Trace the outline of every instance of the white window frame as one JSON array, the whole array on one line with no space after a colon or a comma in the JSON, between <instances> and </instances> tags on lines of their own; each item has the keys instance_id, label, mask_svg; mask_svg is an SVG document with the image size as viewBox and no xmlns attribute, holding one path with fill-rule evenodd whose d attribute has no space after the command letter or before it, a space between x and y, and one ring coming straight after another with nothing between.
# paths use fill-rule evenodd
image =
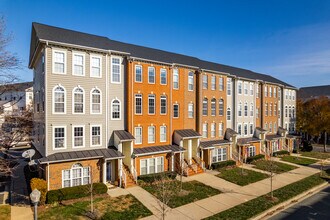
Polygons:
<instances>
[{"instance_id":1,"label":"white window frame","mask_svg":"<svg viewBox=\"0 0 330 220\"><path fill-rule=\"evenodd\" d=\"M135 66L134 81L138 83L142 83L143 81L143 69L142 65L135 65ZM137 67L141 68L141 81L137 81L136 79L137 79L136 75L137 76L136 72L137 74Z\"/></svg>"},{"instance_id":2,"label":"white window frame","mask_svg":"<svg viewBox=\"0 0 330 220\"><path fill-rule=\"evenodd\" d=\"M203 138L207 138L208 136L208 123L203 123L202 126L202 136Z\"/></svg>"},{"instance_id":3,"label":"white window frame","mask_svg":"<svg viewBox=\"0 0 330 220\"><path fill-rule=\"evenodd\" d=\"M244 94L246 97L249 93L248 87L248 83L246 82L244 82Z\"/></svg>"},{"instance_id":4,"label":"white window frame","mask_svg":"<svg viewBox=\"0 0 330 220\"><path fill-rule=\"evenodd\" d=\"M167 69L163 68L161 68L160 71L160 85L167 85L168 78L167 75ZM164 73L165 71L165 83L162 83L162 73Z\"/></svg>"},{"instance_id":5,"label":"white window frame","mask_svg":"<svg viewBox=\"0 0 330 220\"><path fill-rule=\"evenodd\" d=\"M216 76L211 76L211 90L216 90Z\"/></svg>"},{"instance_id":6,"label":"white window frame","mask_svg":"<svg viewBox=\"0 0 330 220\"><path fill-rule=\"evenodd\" d=\"M243 124L239 123L237 125L237 133L240 135L242 135L243 131L242 133L242 125Z\"/></svg>"},{"instance_id":7,"label":"white window frame","mask_svg":"<svg viewBox=\"0 0 330 220\"><path fill-rule=\"evenodd\" d=\"M253 96L254 94L254 84L252 83L250 83L250 95Z\"/></svg>"},{"instance_id":8,"label":"white window frame","mask_svg":"<svg viewBox=\"0 0 330 220\"><path fill-rule=\"evenodd\" d=\"M248 148L248 155L246 156L251 157L252 157L256 155L256 147L252 145L251 144ZM252 155L251 153L252 151Z\"/></svg>"},{"instance_id":9,"label":"white window frame","mask_svg":"<svg viewBox=\"0 0 330 220\"><path fill-rule=\"evenodd\" d=\"M122 69L121 65L122 61L122 58L117 56L112 56L111 59L111 70L110 68L111 74L111 83L114 84L121 84L121 79L122 75L121 71ZM118 65L119 67L119 81L114 81L113 71L113 67L114 65ZM113 59L117 59L119 60L119 64L115 64L113 63Z\"/></svg>"},{"instance_id":10,"label":"white window frame","mask_svg":"<svg viewBox=\"0 0 330 220\"><path fill-rule=\"evenodd\" d=\"M178 90L180 86L179 85L180 80L179 79L179 73L178 69L173 69L173 89L174 89ZM174 85L177 83L177 86ZM178 81L175 80L176 78L177 80Z\"/></svg>"},{"instance_id":11,"label":"white window frame","mask_svg":"<svg viewBox=\"0 0 330 220\"><path fill-rule=\"evenodd\" d=\"M85 103L86 105L85 98L85 91L82 87L78 86L76 87L72 90L72 114L85 114ZM82 101L83 107L82 112L75 112L75 91L76 89L80 89L84 92L82 92L83 98L83 103Z\"/></svg>"},{"instance_id":12,"label":"white window frame","mask_svg":"<svg viewBox=\"0 0 330 220\"><path fill-rule=\"evenodd\" d=\"M76 169L80 169L81 174L80 179L81 177L81 185L87 185L85 184L84 183L84 178L88 178L89 180L87 184L90 184L91 182L91 167L89 166L83 167L80 163L76 163L72 165L70 169L68 169L62 170L62 179L61 177L62 183L62 188L66 188L64 185L64 181L70 181L70 183L68 187L73 187L73 185L72 183L74 178L73 177L73 170ZM64 172L68 170L70 178L68 179L64 179ZM87 169L88 169L88 176L85 176L84 174L84 170ZM74 167L76 164L80 166L78 167L79 166ZM76 177L75 179L77 179Z\"/></svg>"},{"instance_id":13,"label":"white window frame","mask_svg":"<svg viewBox=\"0 0 330 220\"><path fill-rule=\"evenodd\" d=\"M150 173L150 165L149 167L150 162L148 161L153 160L155 161L155 173L157 173L164 172L164 168L165 164L164 157L162 156L160 157L155 157L143 159L140 160L140 164L142 164L142 161L146 161L147 167L146 165L147 170L146 174L142 174L142 168L145 168L140 165L140 175L145 175L152 174L154 173ZM160 170L158 170L158 162L161 161L162 169Z\"/></svg>"},{"instance_id":14,"label":"white window frame","mask_svg":"<svg viewBox=\"0 0 330 220\"><path fill-rule=\"evenodd\" d=\"M66 114L66 106L67 100L66 91L65 87L59 84L60 85L55 85L57 86L53 87L52 96L52 113L55 114ZM64 92L64 112L55 112L55 90L57 87L61 87L64 91L63 94Z\"/></svg>"},{"instance_id":15,"label":"white window frame","mask_svg":"<svg viewBox=\"0 0 330 220\"><path fill-rule=\"evenodd\" d=\"M232 87L232 79L231 78L227 78L227 95L230 96L232 95L232 90L231 85Z\"/></svg>"},{"instance_id":16,"label":"white window frame","mask_svg":"<svg viewBox=\"0 0 330 220\"><path fill-rule=\"evenodd\" d=\"M160 142L167 142L167 126L160 126ZM163 138L164 136L164 140Z\"/></svg>"},{"instance_id":17,"label":"white window frame","mask_svg":"<svg viewBox=\"0 0 330 220\"><path fill-rule=\"evenodd\" d=\"M248 124L246 123L243 124L244 136L247 136L249 134L248 129Z\"/></svg>"},{"instance_id":18,"label":"white window frame","mask_svg":"<svg viewBox=\"0 0 330 220\"><path fill-rule=\"evenodd\" d=\"M134 111L135 115L142 115L143 113L143 95L141 94L134 94ZM137 110L136 105L137 107L136 100L136 99L138 95L141 100L141 113L137 113L136 110L136 108Z\"/></svg>"},{"instance_id":19,"label":"white window frame","mask_svg":"<svg viewBox=\"0 0 330 220\"><path fill-rule=\"evenodd\" d=\"M65 126L53 126L52 129L52 139L53 149L54 151L59 150L67 149L67 132L66 128L68 128L64 125ZM55 129L57 128L64 128L64 147L62 148L55 148Z\"/></svg>"},{"instance_id":20,"label":"white window frame","mask_svg":"<svg viewBox=\"0 0 330 220\"><path fill-rule=\"evenodd\" d=\"M193 91L194 89L194 73L190 71L188 74L188 91Z\"/></svg>"},{"instance_id":21,"label":"white window frame","mask_svg":"<svg viewBox=\"0 0 330 220\"><path fill-rule=\"evenodd\" d=\"M202 89L208 89L208 77L205 73L202 77Z\"/></svg>"},{"instance_id":22,"label":"white window frame","mask_svg":"<svg viewBox=\"0 0 330 220\"><path fill-rule=\"evenodd\" d=\"M95 87L96 88L92 88L90 92L90 114L102 114L102 92L99 88ZM93 91L95 90L99 91L100 101L99 106L100 104L100 112L93 112Z\"/></svg>"},{"instance_id":23,"label":"white window frame","mask_svg":"<svg viewBox=\"0 0 330 220\"><path fill-rule=\"evenodd\" d=\"M219 77L219 91L223 91L224 89L224 78L223 77Z\"/></svg>"},{"instance_id":24,"label":"white window frame","mask_svg":"<svg viewBox=\"0 0 330 220\"><path fill-rule=\"evenodd\" d=\"M52 52L52 73L54 74L58 74L65 75L67 72L67 51L65 50L53 49ZM62 72L56 72L55 69L55 53L63 53L64 55L64 70L63 74Z\"/></svg>"},{"instance_id":25,"label":"white window frame","mask_svg":"<svg viewBox=\"0 0 330 220\"><path fill-rule=\"evenodd\" d=\"M85 129L85 125L72 125L72 148L84 148L85 146L85 140L86 134ZM74 129L77 128L83 128L83 137L82 135L83 145L81 146L75 146L75 138L74 133L75 135Z\"/></svg>"},{"instance_id":26,"label":"white window frame","mask_svg":"<svg viewBox=\"0 0 330 220\"><path fill-rule=\"evenodd\" d=\"M250 130L250 135L253 135L254 132L254 126L253 126L253 123L248 124L251 125L249 126L249 130ZM252 127L251 126L252 126Z\"/></svg>"},{"instance_id":27,"label":"white window frame","mask_svg":"<svg viewBox=\"0 0 330 220\"><path fill-rule=\"evenodd\" d=\"M246 117L250 114L247 113L249 112L248 108L248 104L246 101L244 104L244 117Z\"/></svg>"},{"instance_id":28,"label":"white window frame","mask_svg":"<svg viewBox=\"0 0 330 220\"><path fill-rule=\"evenodd\" d=\"M250 117L253 117L254 115L254 103L251 102L250 105Z\"/></svg>"},{"instance_id":29,"label":"white window frame","mask_svg":"<svg viewBox=\"0 0 330 220\"><path fill-rule=\"evenodd\" d=\"M273 96L272 91L273 91L272 87L269 86L269 97L272 97Z\"/></svg>"},{"instance_id":30,"label":"white window frame","mask_svg":"<svg viewBox=\"0 0 330 220\"><path fill-rule=\"evenodd\" d=\"M193 103L189 103L188 106L188 118L194 118L194 104Z\"/></svg>"},{"instance_id":31,"label":"white window frame","mask_svg":"<svg viewBox=\"0 0 330 220\"><path fill-rule=\"evenodd\" d=\"M102 56L96 55L91 55L90 58L90 77L95 78L102 78ZM100 70L100 74L101 75L97 76L92 75L92 67L93 69L92 63L92 59L94 58L98 58L100 61L100 68L99 66Z\"/></svg>"},{"instance_id":32,"label":"white window frame","mask_svg":"<svg viewBox=\"0 0 330 220\"><path fill-rule=\"evenodd\" d=\"M156 113L156 95L154 94L149 94L148 97L148 115L155 115ZM150 113L150 100L154 99L152 100L154 100L154 107L153 105L154 112L152 113Z\"/></svg>"},{"instance_id":33,"label":"white window frame","mask_svg":"<svg viewBox=\"0 0 330 220\"><path fill-rule=\"evenodd\" d=\"M218 129L219 137L223 137L224 135L223 131L224 125L224 123L220 122L218 125Z\"/></svg>"},{"instance_id":34,"label":"white window frame","mask_svg":"<svg viewBox=\"0 0 330 220\"><path fill-rule=\"evenodd\" d=\"M216 116L216 108L217 102L215 98L214 98L212 99L211 100L211 116Z\"/></svg>"},{"instance_id":35,"label":"white window frame","mask_svg":"<svg viewBox=\"0 0 330 220\"><path fill-rule=\"evenodd\" d=\"M167 102L167 96L165 95L161 95L160 98L160 115L166 115L167 113L167 105L168 107ZM162 112L162 100L165 100L165 113Z\"/></svg>"},{"instance_id":36,"label":"white window frame","mask_svg":"<svg viewBox=\"0 0 330 220\"><path fill-rule=\"evenodd\" d=\"M240 100L238 107L238 117L242 117L243 113L242 115L243 111L243 108L242 103Z\"/></svg>"},{"instance_id":37,"label":"white window frame","mask_svg":"<svg viewBox=\"0 0 330 220\"><path fill-rule=\"evenodd\" d=\"M153 125L149 126L148 125L148 143L155 143L156 139L156 127ZM150 130L149 129L152 128L153 128L153 134L150 134ZM153 135L153 141L150 139L151 135Z\"/></svg>"},{"instance_id":38,"label":"white window frame","mask_svg":"<svg viewBox=\"0 0 330 220\"><path fill-rule=\"evenodd\" d=\"M100 124L91 124L90 127L90 145L91 147L95 147L102 146L102 125ZM100 144L96 145L93 145L93 136L92 131L93 133L93 127L99 127L100 129Z\"/></svg>"},{"instance_id":39,"label":"white window frame","mask_svg":"<svg viewBox=\"0 0 330 220\"><path fill-rule=\"evenodd\" d=\"M179 104L175 103L174 105L173 103L173 118L179 118L180 114L180 108ZM177 106L177 110L178 114L177 115L179 116L176 117L174 112L175 112L174 106Z\"/></svg>"},{"instance_id":40,"label":"white window frame","mask_svg":"<svg viewBox=\"0 0 330 220\"><path fill-rule=\"evenodd\" d=\"M243 93L243 82L242 81L238 81L237 85L238 83L237 87L238 91L237 90L238 95L242 95Z\"/></svg>"},{"instance_id":41,"label":"white window frame","mask_svg":"<svg viewBox=\"0 0 330 220\"><path fill-rule=\"evenodd\" d=\"M227 121L231 121L232 116L230 115L232 114L231 109L230 107L227 107L226 112L226 117ZM228 115L228 113L229 113L229 114Z\"/></svg>"},{"instance_id":42,"label":"white window frame","mask_svg":"<svg viewBox=\"0 0 330 220\"><path fill-rule=\"evenodd\" d=\"M224 116L224 99L219 99L218 106L219 109L218 110L219 116Z\"/></svg>"},{"instance_id":43,"label":"white window frame","mask_svg":"<svg viewBox=\"0 0 330 220\"><path fill-rule=\"evenodd\" d=\"M72 75L77 76L85 76L85 55L84 53L74 52L72 54ZM83 62L82 69L83 67L82 75L76 74L75 71L75 64L76 66L74 59L75 61L75 56L82 56L83 58Z\"/></svg>"},{"instance_id":44,"label":"white window frame","mask_svg":"<svg viewBox=\"0 0 330 220\"><path fill-rule=\"evenodd\" d=\"M141 126L138 126L134 128L135 143L137 145L139 145L143 143L143 130ZM140 140L142 141L138 142L137 143L138 138L137 137L137 130L140 130Z\"/></svg>"},{"instance_id":45,"label":"white window frame","mask_svg":"<svg viewBox=\"0 0 330 220\"><path fill-rule=\"evenodd\" d=\"M216 137L216 123L211 123L211 129L210 133L211 137L212 138Z\"/></svg>"},{"instance_id":46,"label":"white window frame","mask_svg":"<svg viewBox=\"0 0 330 220\"><path fill-rule=\"evenodd\" d=\"M115 98L116 99L112 99L111 102L111 107L110 105L111 109L111 120L121 120L122 116L121 118L122 114L122 110L121 101L119 99ZM119 118L114 118L113 115L113 105L114 101L118 101L119 103Z\"/></svg>"},{"instance_id":47,"label":"white window frame","mask_svg":"<svg viewBox=\"0 0 330 220\"><path fill-rule=\"evenodd\" d=\"M265 84L264 91L264 96L267 97L268 95L268 89L266 85Z\"/></svg>"},{"instance_id":48,"label":"white window frame","mask_svg":"<svg viewBox=\"0 0 330 220\"><path fill-rule=\"evenodd\" d=\"M202 116L208 116L208 99L206 98L204 98L202 102Z\"/></svg>"},{"instance_id":49,"label":"white window frame","mask_svg":"<svg viewBox=\"0 0 330 220\"><path fill-rule=\"evenodd\" d=\"M149 66L148 69L148 84L155 84L156 80L156 71L155 67L151 66ZM150 82L150 70L153 70L154 76L153 75L154 82Z\"/></svg>"},{"instance_id":50,"label":"white window frame","mask_svg":"<svg viewBox=\"0 0 330 220\"><path fill-rule=\"evenodd\" d=\"M211 151L212 159L211 157L212 163L216 163L224 161L227 161L228 159L228 155L227 148L216 148ZM220 156L220 160L219 158ZM214 159L215 157L215 161Z\"/></svg>"}]
</instances>

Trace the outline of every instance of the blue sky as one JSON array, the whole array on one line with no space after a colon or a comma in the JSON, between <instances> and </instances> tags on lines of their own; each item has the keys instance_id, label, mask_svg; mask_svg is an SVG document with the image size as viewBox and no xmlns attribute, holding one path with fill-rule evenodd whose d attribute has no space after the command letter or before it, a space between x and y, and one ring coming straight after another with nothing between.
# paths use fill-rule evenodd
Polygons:
<instances>
[{"instance_id":1,"label":"blue sky","mask_svg":"<svg viewBox=\"0 0 330 220\"><path fill-rule=\"evenodd\" d=\"M210 61L248 69L262 73L266 73L285 81L297 87L330 84L330 0L266 0L188 1L161 1L129 1L65 0L48 1L33 0L0 0L0 14L4 15L7 22L7 30L12 33L14 38L9 48L21 58L24 66L18 73L23 81L32 80L32 72L27 68L28 62L31 27L33 21L108 37L115 40L161 49L193 56Z\"/></svg>"}]
</instances>

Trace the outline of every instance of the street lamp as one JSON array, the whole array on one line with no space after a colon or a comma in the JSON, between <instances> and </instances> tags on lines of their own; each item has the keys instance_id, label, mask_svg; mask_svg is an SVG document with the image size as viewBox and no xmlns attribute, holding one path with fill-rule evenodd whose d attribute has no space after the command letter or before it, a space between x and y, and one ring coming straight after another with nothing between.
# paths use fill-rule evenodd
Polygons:
<instances>
[{"instance_id":1,"label":"street lamp","mask_svg":"<svg viewBox=\"0 0 330 220\"><path fill-rule=\"evenodd\" d=\"M41 192L39 190L35 189L31 192L30 196L30 200L31 198L32 203L34 206L34 220L37 220L37 207L38 203L40 200Z\"/></svg>"}]
</instances>

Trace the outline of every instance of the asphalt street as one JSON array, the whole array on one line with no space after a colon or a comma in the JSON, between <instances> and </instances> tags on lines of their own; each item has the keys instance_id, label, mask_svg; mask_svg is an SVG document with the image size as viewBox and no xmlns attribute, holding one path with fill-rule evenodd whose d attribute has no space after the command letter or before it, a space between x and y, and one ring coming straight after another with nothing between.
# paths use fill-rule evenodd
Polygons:
<instances>
[{"instance_id":1,"label":"asphalt street","mask_svg":"<svg viewBox=\"0 0 330 220\"><path fill-rule=\"evenodd\" d=\"M330 218L330 184L329 186L321 191L289 208L270 218L270 220L290 220L288 219L301 220L305 219L312 220L329 220Z\"/></svg>"}]
</instances>

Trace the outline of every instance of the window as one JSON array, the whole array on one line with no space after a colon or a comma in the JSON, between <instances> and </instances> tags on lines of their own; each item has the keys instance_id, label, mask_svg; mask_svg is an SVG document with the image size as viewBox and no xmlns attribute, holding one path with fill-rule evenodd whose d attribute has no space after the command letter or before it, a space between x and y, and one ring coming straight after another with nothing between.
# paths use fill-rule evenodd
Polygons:
<instances>
[{"instance_id":1,"label":"window","mask_svg":"<svg viewBox=\"0 0 330 220\"><path fill-rule=\"evenodd\" d=\"M85 61L85 56L82 54L75 54L74 52L73 57L73 75L82 76L86 75L85 74L84 67L85 63L84 59Z\"/></svg>"},{"instance_id":2,"label":"window","mask_svg":"<svg viewBox=\"0 0 330 220\"><path fill-rule=\"evenodd\" d=\"M268 116L268 104L266 102L265 107L265 116Z\"/></svg>"},{"instance_id":3,"label":"window","mask_svg":"<svg viewBox=\"0 0 330 220\"><path fill-rule=\"evenodd\" d=\"M237 129L237 133L240 135L242 135L242 125L240 124L238 124Z\"/></svg>"},{"instance_id":4,"label":"window","mask_svg":"<svg viewBox=\"0 0 330 220\"><path fill-rule=\"evenodd\" d=\"M269 123L269 130L271 134L272 132L272 123Z\"/></svg>"},{"instance_id":5,"label":"window","mask_svg":"<svg viewBox=\"0 0 330 220\"><path fill-rule=\"evenodd\" d=\"M292 110L292 118L295 118L295 107L293 105Z\"/></svg>"},{"instance_id":6,"label":"window","mask_svg":"<svg viewBox=\"0 0 330 220\"><path fill-rule=\"evenodd\" d=\"M224 82L222 77L220 77L219 80L219 90L222 91L224 90Z\"/></svg>"},{"instance_id":7,"label":"window","mask_svg":"<svg viewBox=\"0 0 330 220\"><path fill-rule=\"evenodd\" d=\"M219 116L223 116L224 114L224 103L223 99L220 99L219 102Z\"/></svg>"},{"instance_id":8,"label":"window","mask_svg":"<svg viewBox=\"0 0 330 220\"><path fill-rule=\"evenodd\" d=\"M256 155L256 150L255 146L249 146L248 149L248 157L252 157Z\"/></svg>"},{"instance_id":9,"label":"window","mask_svg":"<svg viewBox=\"0 0 330 220\"><path fill-rule=\"evenodd\" d=\"M207 138L208 134L208 124L207 123L203 123L202 129L203 127L202 134L203 138Z\"/></svg>"},{"instance_id":10,"label":"window","mask_svg":"<svg viewBox=\"0 0 330 220\"><path fill-rule=\"evenodd\" d=\"M160 80L161 78L160 83L162 85L166 85L167 83L167 70L165 69L160 69Z\"/></svg>"},{"instance_id":11,"label":"window","mask_svg":"<svg viewBox=\"0 0 330 220\"><path fill-rule=\"evenodd\" d=\"M189 72L188 75L188 91L193 91L194 87L194 73L193 72Z\"/></svg>"},{"instance_id":12,"label":"window","mask_svg":"<svg viewBox=\"0 0 330 220\"><path fill-rule=\"evenodd\" d=\"M217 149L213 149L212 152L212 163L214 163L224 161L228 160L227 159L227 149L225 148L221 148Z\"/></svg>"},{"instance_id":13,"label":"window","mask_svg":"<svg viewBox=\"0 0 330 220\"><path fill-rule=\"evenodd\" d=\"M101 77L101 59L100 57L96 57L92 56L91 59L91 72L90 70L91 77Z\"/></svg>"},{"instance_id":14,"label":"window","mask_svg":"<svg viewBox=\"0 0 330 220\"><path fill-rule=\"evenodd\" d=\"M254 125L250 123L250 135L253 135L254 131L253 126Z\"/></svg>"},{"instance_id":15,"label":"window","mask_svg":"<svg viewBox=\"0 0 330 220\"><path fill-rule=\"evenodd\" d=\"M244 85L244 95L248 95L248 83L245 82Z\"/></svg>"},{"instance_id":16,"label":"window","mask_svg":"<svg viewBox=\"0 0 330 220\"><path fill-rule=\"evenodd\" d=\"M227 120L231 120L231 109L229 108L227 108Z\"/></svg>"},{"instance_id":17,"label":"window","mask_svg":"<svg viewBox=\"0 0 330 220\"><path fill-rule=\"evenodd\" d=\"M275 99L277 95L277 94L276 90L277 92L277 90L274 86L273 92Z\"/></svg>"},{"instance_id":18,"label":"window","mask_svg":"<svg viewBox=\"0 0 330 220\"><path fill-rule=\"evenodd\" d=\"M278 132L277 131L277 125L278 124L274 123L274 133Z\"/></svg>"},{"instance_id":19,"label":"window","mask_svg":"<svg viewBox=\"0 0 330 220\"><path fill-rule=\"evenodd\" d=\"M244 124L244 135L247 135L248 133L248 125L246 124Z\"/></svg>"},{"instance_id":20,"label":"window","mask_svg":"<svg viewBox=\"0 0 330 220\"><path fill-rule=\"evenodd\" d=\"M216 135L216 123L211 123L211 137L215 137Z\"/></svg>"},{"instance_id":21,"label":"window","mask_svg":"<svg viewBox=\"0 0 330 220\"><path fill-rule=\"evenodd\" d=\"M269 104L269 116L272 116L272 104Z\"/></svg>"},{"instance_id":22,"label":"window","mask_svg":"<svg viewBox=\"0 0 330 220\"><path fill-rule=\"evenodd\" d=\"M162 157L155 157L157 158L141 159L140 162L140 175L143 175L156 173L163 172L164 170L164 158Z\"/></svg>"},{"instance_id":23,"label":"window","mask_svg":"<svg viewBox=\"0 0 330 220\"><path fill-rule=\"evenodd\" d=\"M74 98L73 102L74 104L73 111L74 109L73 113L84 113L84 91L83 89L78 87L73 90L73 100Z\"/></svg>"},{"instance_id":24,"label":"window","mask_svg":"<svg viewBox=\"0 0 330 220\"><path fill-rule=\"evenodd\" d=\"M285 99L288 99L288 90L285 90Z\"/></svg>"},{"instance_id":25,"label":"window","mask_svg":"<svg viewBox=\"0 0 330 220\"><path fill-rule=\"evenodd\" d=\"M100 146L101 144L101 126L91 126L91 145L94 146Z\"/></svg>"},{"instance_id":26,"label":"window","mask_svg":"<svg viewBox=\"0 0 330 220\"><path fill-rule=\"evenodd\" d=\"M203 79L202 77L203 81L203 89L207 89L208 87L208 76L207 75L203 75Z\"/></svg>"},{"instance_id":27,"label":"window","mask_svg":"<svg viewBox=\"0 0 330 220\"><path fill-rule=\"evenodd\" d=\"M66 54L65 52L57 51L53 51L53 73L64 74L66 73L66 68L65 64L66 60Z\"/></svg>"},{"instance_id":28,"label":"window","mask_svg":"<svg viewBox=\"0 0 330 220\"><path fill-rule=\"evenodd\" d=\"M211 90L216 90L216 77L215 76L211 76Z\"/></svg>"},{"instance_id":29,"label":"window","mask_svg":"<svg viewBox=\"0 0 330 220\"><path fill-rule=\"evenodd\" d=\"M61 149L66 148L66 142L65 131L65 127L53 127L54 139L54 149Z\"/></svg>"},{"instance_id":30,"label":"window","mask_svg":"<svg viewBox=\"0 0 330 220\"><path fill-rule=\"evenodd\" d=\"M150 84L154 84L155 82L155 68L153 67L148 67L148 83Z\"/></svg>"},{"instance_id":31,"label":"window","mask_svg":"<svg viewBox=\"0 0 330 220\"><path fill-rule=\"evenodd\" d=\"M111 109L112 107L111 119L120 119L121 117L120 111L121 113L120 101L118 100L113 100L112 102Z\"/></svg>"},{"instance_id":32,"label":"window","mask_svg":"<svg viewBox=\"0 0 330 220\"><path fill-rule=\"evenodd\" d=\"M148 129L148 143L155 143L155 126L149 126Z\"/></svg>"},{"instance_id":33,"label":"window","mask_svg":"<svg viewBox=\"0 0 330 220\"><path fill-rule=\"evenodd\" d=\"M142 144L142 127L135 127L135 144Z\"/></svg>"},{"instance_id":34,"label":"window","mask_svg":"<svg viewBox=\"0 0 330 220\"><path fill-rule=\"evenodd\" d=\"M265 130L268 130L268 124L266 122L264 128L265 126Z\"/></svg>"},{"instance_id":35,"label":"window","mask_svg":"<svg viewBox=\"0 0 330 220\"><path fill-rule=\"evenodd\" d=\"M222 137L224 135L223 130L223 123L219 123L219 128L218 126L219 132L219 137Z\"/></svg>"},{"instance_id":36,"label":"window","mask_svg":"<svg viewBox=\"0 0 330 220\"><path fill-rule=\"evenodd\" d=\"M248 106L247 102L245 102L244 107L244 116L248 116Z\"/></svg>"},{"instance_id":37,"label":"window","mask_svg":"<svg viewBox=\"0 0 330 220\"><path fill-rule=\"evenodd\" d=\"M179 116L179 104L174 104L173 107L173 116L174 118L178 118Z\"/></svg>"},{"instance_id":38,"label":"window","mask_svg":"<svg viewBox=\"0 0 330 220\"><path fill-rule=\"evenodd\" d=\"M100 90L96 89L93 89L91 95L92 96L91 99L92 106L91 107L92 113L95 114L101 113L101 94Z\"/></svg>"},{"instance_id":39,"label":"window","mask_svg":"<svg viewBox=\"0 0 330 220\"><path fill-rule=\"evenodd\" d=\"M179 76L178 69L173 69L173 88L175 89L179 89Z\"/></svg>"},{"instance_id":40,"label":"window","mask_svg":"<svg viewBox=\"0 0 330 220\"><path fill-rule=\"evenodd\" d=\"M280 100L281 96L281 90L282 89L278 88L278 97Z\"/></svg>"},{"instance_id":41,"label":"window","mask_svg":"<svg viewBox=\"0 0 330 220\"><path fill-rule=\"evenodd\" d=\"M240 102L238 106L238 116L242 116L242 103Z\"/></svg>"},{"instance_id":42,"label":"window","mask_svg":"<svg viewBox=\"0 0 330 220\"><path fill-rule=\"evenodd\" d=\"M256 90L256 97L259 98L260 96L259 89L259 85L257 85Z\"/></svg>"},{"instance_id":43,"label":"window","mask_svg":"<svg viewBox=\"0 0 330 220\"><path fill-rule=\"evenodd\" d=\"M203 100L203 116L207 116L208 114L208 100L209 99L205 98Z\"/></svg>"},{"instance_id":44,"label":"window","mask_svg":"<svg viewBox=\"0 0 330 220\"><path fill-rule=\"evenodd\" d=\"M160 102L161 104L160 109L161 107L160 111L161 112L159 113L163 115L167 113L167 99L165 95L161 95Z\"/></svg>"},{"instance_id":45,"label":"window","mask_svg":"<svg viewBox=\"0 0 330 220\"><path fill-rule=\"evenodd\" d=\"M268 95L268 90L266 85L264 88L265 97L269 96Z\"/></svg>"},{"instance_id":46,"label":"window","mask_svg":"<svg viewBox=\"0 0 330 220\"><path fill-rule=\"evenodd\" d=\"M254 105L252 102L250 105L250 116L253 116L254 114Z\"/></svg>"},{"instance_id":47,"label":"window","mask_svg":"<svg viewBox=\"0 0 330 220\"><path fill-rule=\"evenodd\" d=\"M250 94L251 96L254 95L254 84L252 83L250 83Z\"/></svg>"},{"instance_id":48,"label":"window","mask_svg":"<svg viewBox=\"0 0 330 220\"><path fill-rule=\"evenodd\" d=\"M293 117L292 116L291 106L289 106L289 118Z\"/></svg>"},{"instance_id":49,"label":"window","mask_svg":"<svg viewBox=\"0 0 330 220\"><path fill-rule=\"evenodd\" d=\"M231 78L227 78L227 95L231 95L231 82L232 82Z\"/></svg>"},{"instance_id":50,"label":"window","mask_svg":"<svg viewBox=\"0 0 330 220\"><path fill-rule=\"evenodd\" d=\"M149 95L148 98L148 114L155 114L155 95Z\"/></svg>"},{"instance_id":51,"label":"window","mask_svg":"<svg viewBox=\"0 0 330 220\"><path fill-rule=\"evenodd\" d=\"M142 95L140 94L135 94L135 114L141 115L142 113Z\"/></svg>"},{"instance_id":52,"label":"window","mask_svg":"<svg viewBox=\"0 0 330 220\"><path fill-rule=\"evenodd\" d=\"M142 82L142 66L138 65L135 65L135 82Z\"/></svg>"},{"instance_id":53,"label":"window","mask_svg":"<svg viewBox=\"0 0 330 220\"><path fill-rule=\"evenodd\" d=\"M81 164L77 163L72 166L71 169L66 170L62 170L62 186L63 188L89 184L90 182L90 167L83 167Z\"/></svg>"},{"instance_id":54,"label":"window","mask_svg":"<svg viewBox=\"0 0 330 220\"><path fill-rule=\"evenodd\" d=\"M188 118L194 118L194 106L191 102L189 105L188 103Z\"/></svg>"},{"instance_id":55,"label":"window","mask_svg":"<svg viewBox=\"0 0 330 220\"><path fill-rule=\"evenodd\" d=\"M259 118L259 108L256 108L256 118Z\"/></svg>"},{"instance_id":56,"label":"window","mask_svg":"<svg viewBox=\"0 0 330 220\"><path fill-rule=\"evenodd\" d=\"M56 113L65 113L66 102L65 101L65 89L63 87L59 86L58 86L54 88L54 96L53 94L54 100L54 107L53 112Z\"/></svg>"},{"instance_id":57,"label":"window","mask_svg":"<svg viewBox=\"0 0 330 220\"><path fill-rule=\"evenodd\" d=\"M242 83L240 80L238 83L238 94L240 94L241 96L242 92Z\"/></svg>"},{"instance_id":58,"label":"window","mask_svg":"<svg viewBox=\"0 0 330 220\"><path fill-rule=\"evenodd\" d=\"M277 106L278 105L274 104L274 116L277 116ZM276 90L275 89L275 91L276 91Z\"/></svg>"},{"instance_id":59,"label":"window","mask_svg":"<svg viewBox=\"0 0 330 220\"><path fill-rule=\"evenodd\" d=\"M75 148L84 147L84 127L82 126L73 126L73 147Z\"/></svg>"},{"instance_id":60,"label":"window","mask_svg":"<svg viewBox=\"0 0 330 220\"><path fill-rule=\"evenodd\" d=\"M288 117L288 108L289 107L285 106L285 117Z\"/></svg>"},{"instance_id":61,"label":"window","mask_svg":"<svg viewBox=\"0 0 330 220\"><path fill-rule=\"evenodd\" d=\"M269 87L269 97L272 97L272 87Z\"/></svg>"},{"instance_id":62,"label":"window","mask_svg":"<svg viewBox=\"0 0 330 220\"><path fill-rule=\"evenodd\" d=\"M292 100L295 100L295 91L292 91Z\"/></svg>"},{"instance_id":63,"label":"window","mask_svg":"<svg viewBox=\"0 0 330 220\"><path fill-rule=\"evenodd\" d=\"M166 142L167 138L167 130L166 126L160 126L160 142Z\"/></svg>"},{"instance_id":64,"label":"window","mask_svg":"<svg viewBox=\"0 0 330 220\"><path fill-rule=\"evenodd\" d=\"M211 101L211 116L215 116L216 114L216 99L213 98Z\"/></svg>"}]
</instances>

